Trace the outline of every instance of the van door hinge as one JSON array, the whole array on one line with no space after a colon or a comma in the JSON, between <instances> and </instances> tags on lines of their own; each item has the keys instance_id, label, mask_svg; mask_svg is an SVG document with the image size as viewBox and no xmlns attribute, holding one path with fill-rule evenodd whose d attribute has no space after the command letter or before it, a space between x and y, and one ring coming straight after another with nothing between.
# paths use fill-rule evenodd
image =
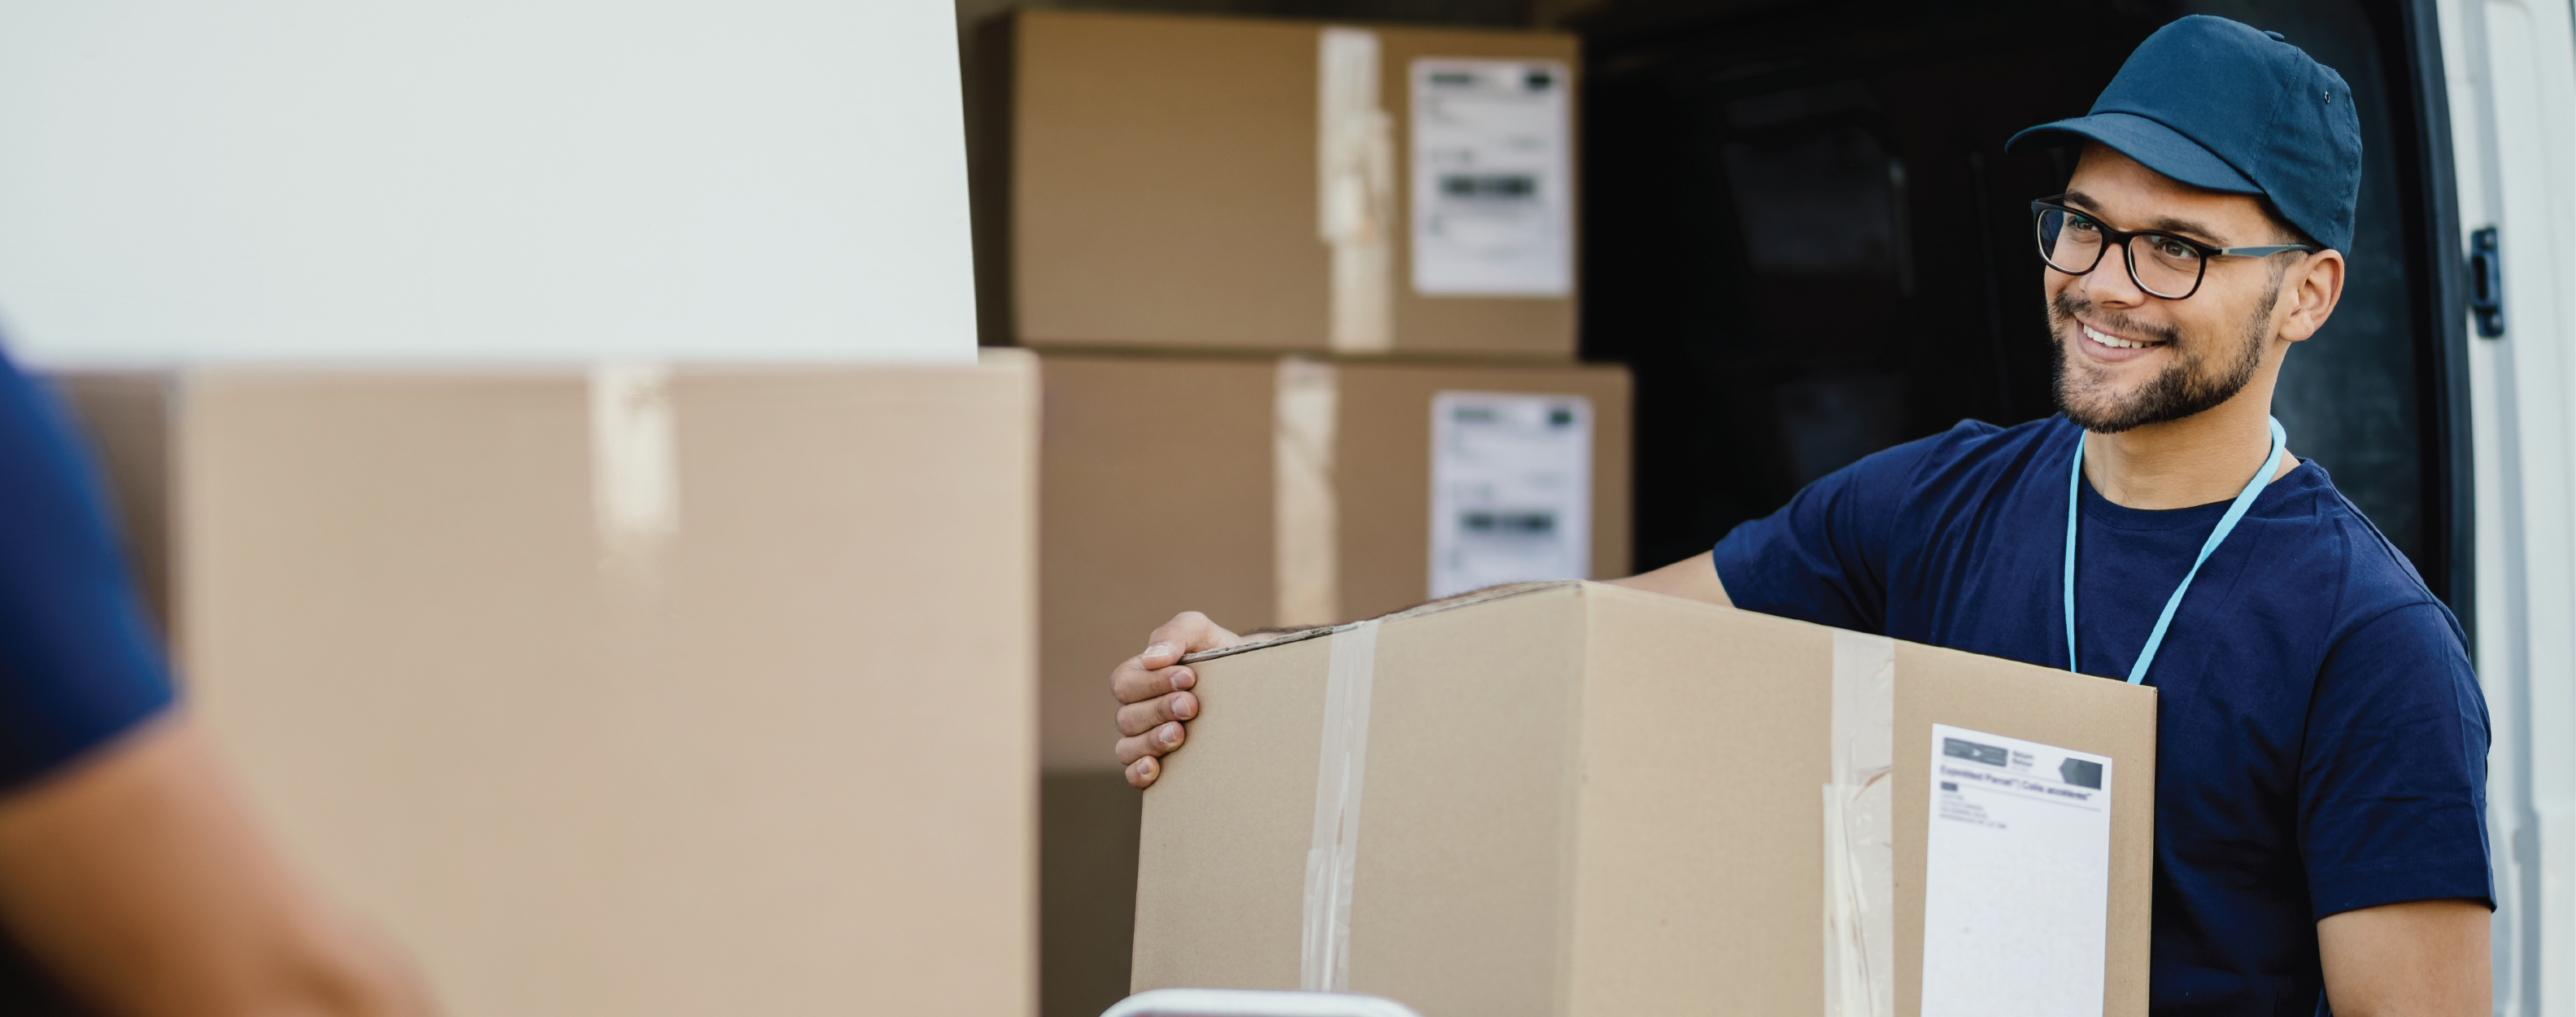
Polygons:
<instances>
[{"instance_id":1,"label":"van door hinge","mask_svg":"<svg viewBox=\"0 0 2576 1017\"><path fill-rule=\"evenodd\" d=\"M2471 234L2468 261L2471 288L2469 306L2476 318L2478 335L2491 339L2503 337L2505 331L2502 292L2503 281L2497 228L2491 226L2476 230Z\"/></svg>"}]
</instances>

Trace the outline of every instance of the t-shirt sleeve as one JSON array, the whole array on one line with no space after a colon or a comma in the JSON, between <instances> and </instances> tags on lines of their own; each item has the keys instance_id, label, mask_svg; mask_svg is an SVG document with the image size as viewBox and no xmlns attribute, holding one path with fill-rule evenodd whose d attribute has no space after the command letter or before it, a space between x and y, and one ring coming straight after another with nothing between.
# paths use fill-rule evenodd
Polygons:
<instances>
[{"instance_id":1,"label":"t-shirt sleeve","mask_svg":"<svg viewBox=\"0 0 2576 1017\"><path fill-rule=\"evenodd\" d=\"M126 569L91 467L52 397L0 358L0 791L21 786L98 747L165 709L174 698L167 664Z\"/></svg>"},{"instance_id":2,"label":"t-shirt sleeve","mask_svg":"<svg viewBox=\"0 0 2576 1017\"><path fill-rule=\"evenodd\" d=\"M1731 603L1743 609L1865 632L1884 631L1887 553L1892 529L1916 472L1941 441L1960 435L1970 424L1951 432L1892 447L1865 457L1806 486L1775 514L1738 525L1715 546L1713 561Z\"/></svg>"},{"instance_id":3,"label":"t-shirt sleeve","mask_svg":"<svg viewBox=\"0 0 2576 1017\"><path fill-rule=\"evenodd\" d=\"M2465 898L2494 904L2484 820L2488 714L2457 630L2438 603L2421 602L2384 613L2348 632L2329 653L2317 684L2302 757L2300 830L2315 917L2410 900Z\"/></svg>"}]
</instances>

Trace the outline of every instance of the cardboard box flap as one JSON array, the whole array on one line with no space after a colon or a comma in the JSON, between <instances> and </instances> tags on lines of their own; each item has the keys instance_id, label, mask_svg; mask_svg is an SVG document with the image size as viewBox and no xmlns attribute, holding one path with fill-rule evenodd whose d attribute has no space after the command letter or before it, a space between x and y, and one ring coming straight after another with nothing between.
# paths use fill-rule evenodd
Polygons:
<instances>
[{"instance_id":1,"label":"cardboard box flap","mask_svg":"<svg viewBox=\"0 0 2576 1017\"><path fill-rule=\"evenodd\" d=\"M1501 585L1419 605L1386 615L1337 625L1302 629L1276 635L1269 638L1185 655L1179 663L1196 663L1326 636L1350 630L1367 621L1393 621L1428 615L1555 588L1587 585L1585 580L1546 580Z\"/></svg>"}]
</instances>

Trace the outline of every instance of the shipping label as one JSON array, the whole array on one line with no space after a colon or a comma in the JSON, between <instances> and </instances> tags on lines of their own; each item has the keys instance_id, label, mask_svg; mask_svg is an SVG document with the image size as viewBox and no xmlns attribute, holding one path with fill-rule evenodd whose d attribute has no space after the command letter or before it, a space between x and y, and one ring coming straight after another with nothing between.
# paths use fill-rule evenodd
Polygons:
<instances>
[{"instance_id":1,"label":"shipping label","mask_svg":"<svg viewBox=\"0 0 2576 1017\"><path fill-rule=\"evenodd\" d=\"M2112 759L1936 723L1933 727L1924 913L1922 1016L1926 1017L2099 1015L2103 1008L2109 879Z\"/></svg>"}]
</instances>

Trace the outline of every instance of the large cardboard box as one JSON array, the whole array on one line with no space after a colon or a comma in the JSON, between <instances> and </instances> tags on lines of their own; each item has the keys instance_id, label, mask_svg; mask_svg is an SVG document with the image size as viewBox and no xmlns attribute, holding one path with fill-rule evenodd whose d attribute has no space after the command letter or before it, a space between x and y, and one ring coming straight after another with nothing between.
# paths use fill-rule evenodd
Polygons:
<instances>
[{"instance_id":1,"label":"large cardboard box","mask_svg":"<svg viewBox=\"0 0 2576 1017\"><path fill-rule=\"evenodd\" d=\"M413 952L449 1011L493 1015L929 1012L1024 1017L1035 1003L1034 711L1035 365L1015 350L984 366L408 373L223 369L160 377L72 377L65 386L104 442L130 520L163 518L135 542L174 577L166 599L189 697L288 851L324 886Z\"/></svg>"},{"instance_id":2,"label":"large cardboard box","mask_svg":"<svg viewBox=\"0 0 2576 1017\"><path fill-rule=\"evenodd\" d=\"M1580 409L1567 429L1589 431L1580 448L1503 449L1537 454L1534 470L1558 465L1589 489L1498 493L1497 502L1548 516L1547 533L1524 527L1529 540L1550 542L1557 555L1535 563L1558 577L1614 578L1630 572L1630 378L1619 365L1515 366L1049 354L1045 356L1040 621L1045 764L1051 769L1114 767L1107 675L1114 664L1141 649L1147 633L1182 610L1199 610L1236 630L1321 624L1395 611L1459 589L1435 589L1435 542L1447 537L1496 537L1490 558L1508 556L1513 533L1463 534L1480 505L1435 503L1443 467L1485 451L1435 418L1441 411ZM1469 568L1452 570L1453 582L1484 585ZM1450 476L1449 487L1472 486L1478 476ZM1548 455L1578 451L1580 462Z\"/></svg>"},{"instance_id":3,"label":"large cardboard box","mask_svg":"<svg viewBox=\"0 0 2576 1017\"><path fill-rule=\"evenodd\" d=\"M1471 603L1201 655L1203 717L1144 800L1133 987L1341 988L1393 997L1432 1017L1673 1013L2145 1014L2157 703L2155 690L1598 584L1523 586Z\"/></svg>"},{"instance_id":4,"label":"large cardboard box","mask_svg":"<svg viewBox=\"0 0 2576 1017\"><path fill-rule=\"evenodd\" d=\"M1032 345L1572 358L1575 350L1576 38L1549 32L1335 26L1323 22L1020 10L983 29L969 98L980 122L970 141L977 185L978 275L987 339Z\"/></svg>"}]
</instances>

